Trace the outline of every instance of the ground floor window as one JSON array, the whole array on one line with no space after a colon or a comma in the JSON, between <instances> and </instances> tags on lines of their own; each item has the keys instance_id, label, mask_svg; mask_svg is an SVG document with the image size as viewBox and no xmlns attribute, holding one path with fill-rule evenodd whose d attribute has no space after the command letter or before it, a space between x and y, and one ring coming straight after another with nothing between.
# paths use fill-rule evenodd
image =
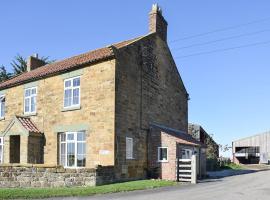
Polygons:
<instances>
[{"instance_id":1,"label":"ground floor window","mask_svg":"<svg viewBox=\"0 0 270 200\"><path fill-rule=\"evenodd\" d=\"M85 167L86 159L85 136L85 132L66 132L60 134L60 164L64 166L65 167Z\"/></svg>"},{"instance_id":2,"label":"ground floor window","mask_svg":"<svg viewBox=\"0 0 270 200\"><path fill-rule=\"evenodd\" d=\"M3 139L5 138L1 137L0 138L0 163L3 163Z\"/></svg>"},{"instance_id":3,"label":"ground floor window","mask_svg":"<svg viewBox=\"0 0 270 200\"><path fill-rule=\"evenodd\" d=\"M168 148L166 147L158 147L158 161L161 162L168 162Z\"/></svg>"},{"instance_id":4,"label":"ground floor window","mask_svg":"<svg viewBox=\"0 0 270 200\"><path fill-rule=\"evenodd\" d=\"M133 138L126 137L126 159L133 159Z\"/></svg>"}]
</instances>

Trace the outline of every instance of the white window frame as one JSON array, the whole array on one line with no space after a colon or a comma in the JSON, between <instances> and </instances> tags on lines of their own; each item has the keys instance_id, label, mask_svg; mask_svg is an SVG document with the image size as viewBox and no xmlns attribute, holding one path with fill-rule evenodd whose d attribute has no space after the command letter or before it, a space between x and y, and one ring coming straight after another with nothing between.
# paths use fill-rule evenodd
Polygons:
<instances>
[{"instance_id":1,"label":"white window frame","mask_svg":"<svg viewBox=\"0 0 270 200\"><path fill-rule=\"evenodd\" d=\"M85 162L85 166L80 166L78 167L77 159L78 155L78 151L77 147L78 143L84 143L85 145L85 151L83 155L85 156L85 160L86 158L86 135L85 131L80 131L76 132L66 132L60 133L59 140L59 164L63 163L61 161L62 157L61 152L61 144L65 144L65 163L63 167L66 168L85 168L86 166L86 160ZM68 158L67 149L68 143L74 143L75 145L74 144L75 151L74 166L68 166ZM78 133L84 133L85 135L85 140L83 141L77 141L77 137ZM68 140L68 136L69 134L73 134L74 135L74 139L72 140ZM63 135L65 135L65 141L61 141L62 134Z\"/></svg>"},{"instance_id":2,"label":"white window frame","mask_svg":"<svg viewBox=\"0 0 270 200\"><path fill-rule=\"evenodd\" d=\"M129 137L126 137L126 159L134 159L134 147L133 138ZM131 145L129 148L128 145L131 144ZM130 150L129 154L128 151L128 150Z\"/></svg>"},{"instance_id":3,"label":"white window frame","mask_svg":"<svg viewBox=\"0 0 270 200\"><path fill-rule=\"evenodd\" d=\"M81 76L78 76L70 78L64 80L64 90L63 103L63 107L65 108L80 107L81 90ZM65 90L68 90L66 89L71 89L71 99L72 101L70 106L65 106ZM78 104L73 104L73 90L78 88L79 90L79 95ZM80 85L78 86L73 86L73 80L77 78L79 78L80 80ZM66 87L65 84L67 81L71 81L71 85L70 87Z\"/></svg>"},{"instance_id":4,"label":"white window frame","mask_svg":"<svg viewBox=\"0 0 270 200\"><path fill-rule=\"evenodd\" d=\"M0 137L1 141L0 139L0 146L2 146L2 152L0 152L0 164L3 163L4 149L4 137Z\"/></svg>"},{"instance_id":5,"label":"white window frame","mask_svg":"<svg viewBox=\"0 0 270 200\"><path fill-rule=\"evenodd\" d=\"M4 104L4 108L3 108L4 112L3 112L3 116L2 116L2 105L1 104L3 103L3 100L5 100L5 95L0 95L0 119L3 119L5 117L5 104ZM6 102L4 101L4 102Z\"/></svg>"},{"instance_id":6,"label":"white window frame","mask_svg":"<svg viewBox=\"0 0 270 200\"><path fill-rule=\"evenodd\" d=\"M37 110L37 93L38 91L36 85L35 87L31 87L27 88L24 89L24 105L23 103L24 107L24 114L36 114ZM35 110L33 111L31 111L31 106L32 102L31 98L32 99L31 97L35 97L36 104L35 105ZM26 95L25 95L27 90L28 90L32 91L30 90L35 89L36 91L36 93L34 95L30 94L30 96L26 97ZM25 103L26 99L29 99L29 110L27 113L25 109L26 108L26 104Z\"/></svg>"},{"instance_id":7,"label":"white window frame","mask_svg":"<svg viewBox=\"0 0 270 200\"><path fill-rule=\"evenodd\" d=\"M169 161L168 152L168 147L165 147L161 146L163 147L158 147L158 160L157 158L158 162L168 162ZM160 150L162 149L166 149L167 151L167 158L166 160L162 159L164 160L160 160L160 152L161 154Z\"/></svg>"}]
</instances>

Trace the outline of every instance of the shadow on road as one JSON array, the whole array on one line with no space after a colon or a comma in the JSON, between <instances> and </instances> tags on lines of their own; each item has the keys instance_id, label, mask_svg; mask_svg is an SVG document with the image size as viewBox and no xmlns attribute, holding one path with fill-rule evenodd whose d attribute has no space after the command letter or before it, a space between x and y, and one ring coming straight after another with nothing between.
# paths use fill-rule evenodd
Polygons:
<instances>
[{"instance_id":1,"label":"shadow on road","mask_svg":"<svg viewBox=\"0 0 270 200\"><path fill-rule=\"evenodd\" d=\"M208 178L206 179L217 179L233 176L245 175L246 174L255 173L259 171L257 170L252 170L246 169L248 170L225 170L219 171L207 172Z\"/></svg>"}]
</instances>

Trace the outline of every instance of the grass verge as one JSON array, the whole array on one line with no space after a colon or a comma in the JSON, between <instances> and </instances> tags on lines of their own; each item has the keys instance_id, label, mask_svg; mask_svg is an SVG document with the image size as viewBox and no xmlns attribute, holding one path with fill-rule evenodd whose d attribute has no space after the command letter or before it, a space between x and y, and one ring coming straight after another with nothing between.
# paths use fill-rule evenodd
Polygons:
<instances>
[{"instance_id":1,"label":"grass verge","mask_svg":"<svg viewBox=\"0 0 270 200\"><path fill-rule=\"evenodd\" d=\"M88 196L98 194L112 193L139 190L149 189L167 186L172 186L178 184L172 181L156 180L141 180L139 181L132 181L128 182L111 184L107 185L92 187L73 187L51 188L28 188L24 189L20 188L14 188L0 189L0 199L23 199L44 198L56 197L79 196Z\"/></svg>"},{"instance_id":2,"label":"grass verge","mask_svg":"<svg viewBox=\"0 0 270 200\"><path fill-rule=\"evenodd\" d=\"M229 163L231 164L227 164L221 167L221 170L227 169L236 170L242 170L245 168L243 166L235 164L236 163Z\"/></svg>"}]
</instances>

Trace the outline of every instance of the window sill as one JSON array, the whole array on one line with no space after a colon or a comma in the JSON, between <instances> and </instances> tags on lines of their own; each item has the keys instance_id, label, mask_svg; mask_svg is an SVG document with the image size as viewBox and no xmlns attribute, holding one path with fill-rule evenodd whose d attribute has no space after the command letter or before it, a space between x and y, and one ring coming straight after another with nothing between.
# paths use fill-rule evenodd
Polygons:
<instances>
[{"instance_id":1,"label":"window sill","mask_svg":"<svg viewBox=\"0 0 270 200\"><path fill-rule=\"evenodd\" d=\"M0 117L0 121L5 120L5 117Z\"/></svg>"},{"instance_id":2,"label":"window sill","mask_svg":"<svg viewBox=\"0 0 270 200\"><path fill-rule=\"evenodd\" d=\"M36 113L24 113L23 116L28 117L32 116L36 116L38 114Z\"/></svg>"},{"instance_id":3,"label":"window sill","mask_svg":"<svg viewBox=\"0 0 270 200\"><path fill-rule=\"evenodd\" d=\"M74 106L72 107L67 107L62 109L61 111L63 112L76 110L80 110L81 108L81 106Z\"/></svg>"},{"instance_id":4,"label":"window sill","mask_svg":"<svg viewBox=\"0 0 270 200\"><path fill-rule=\"evenodd\" d=\"M166 160L159 160L156 162L163 163L168 163L170 161Z\"/></svg>"},{"instance_id":5,"label":"window sill","mask_svg":"<svg viewBox=\"0 0 270 200\"><path fill-rule=\"evenodd\" d=\"M126 158L126 160L135 160L135 158Z\"/></svg>"}]
</instances>

